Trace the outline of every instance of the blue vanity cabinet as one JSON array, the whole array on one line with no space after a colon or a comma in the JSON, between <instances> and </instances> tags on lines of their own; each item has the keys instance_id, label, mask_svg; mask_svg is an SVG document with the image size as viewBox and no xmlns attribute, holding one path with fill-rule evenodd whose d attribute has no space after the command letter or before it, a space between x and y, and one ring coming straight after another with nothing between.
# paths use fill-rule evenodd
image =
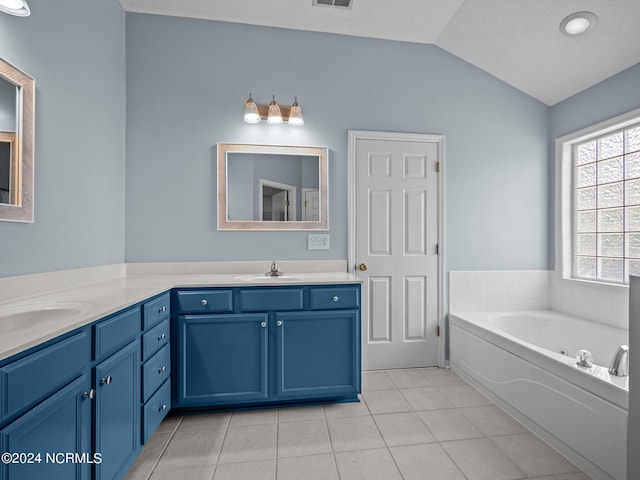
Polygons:
<instances>
[{"instance_id":1,"label":"blue vanity cabinet","mask_svg":"<svg viewBox=\"0 0 640 480\"><path fill-rule=\"evenodd\" d=\"M334 286L282 286L188 289L173 291L175 312L172 322L175 341L173 407L180 408L238 407L320 401L355 401L360 390L360 284Z\"/></svg>"}]
</instances>

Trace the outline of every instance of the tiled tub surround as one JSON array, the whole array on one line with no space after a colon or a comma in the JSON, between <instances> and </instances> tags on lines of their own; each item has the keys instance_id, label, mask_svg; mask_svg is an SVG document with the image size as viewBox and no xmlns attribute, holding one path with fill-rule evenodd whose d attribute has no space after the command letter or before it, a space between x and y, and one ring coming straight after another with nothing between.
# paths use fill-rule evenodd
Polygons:
<instances>
[{"instance_id":1,"label":"tiled tub surround","mask_svg":"<svg viewBox=\"0 0 640 480\"><path fill-rule=\"evenodd\" d=\"M623 342L627 333L617 328L616 322L596 322L563 315L550 310L552 293L544 299L544 290L555 284L550 272L456 272L451 274L450 348L452 369L476 386L542 438L573 461L595 479L626 480L626 436L628 404L628 380L610 376L604 367L596 365L591 368L577 367L572 357L576 352L567 352L571 357L544 348L557 343L561 344L562 326L569 335L565 343L571 346L571 328L582 333L593 328L595 337L602 338L609 332ZM592 317L597 311L612 313L614 299L620 295L620 288L608 289L576 282L574 294L582 297L584 290L591 288L594 300L581 308ZM537 334L536 324L553 338L535 345L531 343ZM606 354L600 354L599 362L607 364ZM563 300L565 309L571 309L569 303ZM523 330L512 328L517 322ZM573 283L562 283L566 289ZM557 303L561 295L555 294Z\"/></svg>"},{"instance_id":2,"label":"tiled tub surround","mask_svg":"<svg viewBox=\"0 0 640 480\"><path fill-rule=\"evenodd\" d=\"M125 480L160 480L180 478L192 480L400 480L506 480L525 479L548 480L590 480L585 474L538 439L450 370L440 369L408 369L387 371L363 372L363 395L360 403L210 414L169 418L161 425L130 470Z\"/></svg>"}]
</instances>

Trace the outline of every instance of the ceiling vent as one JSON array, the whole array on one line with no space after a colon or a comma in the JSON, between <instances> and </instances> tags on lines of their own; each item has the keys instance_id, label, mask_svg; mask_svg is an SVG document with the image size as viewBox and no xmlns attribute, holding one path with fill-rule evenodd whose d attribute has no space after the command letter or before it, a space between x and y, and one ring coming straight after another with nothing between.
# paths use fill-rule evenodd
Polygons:
<instances>
[{"instance_id":1,"label":"ceiling vent","mask_svg":"<svg viewBox=\"0 0 640 480\"><path fill-rule=\"evenodd\" d=\"M335 7L345 9L350 9L354 0L313 0L312 3L313 6L320 6Z\"/></svg>"}]
</instances>

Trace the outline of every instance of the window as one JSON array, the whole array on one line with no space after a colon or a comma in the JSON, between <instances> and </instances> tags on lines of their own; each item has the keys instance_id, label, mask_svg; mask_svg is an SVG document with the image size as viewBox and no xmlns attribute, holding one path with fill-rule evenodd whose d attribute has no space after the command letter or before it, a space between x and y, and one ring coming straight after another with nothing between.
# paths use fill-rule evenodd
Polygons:
<instances>
[{"instance_id":1,"label":"window","mask_svg":"<svg viewBox=\"0 0 640 480\"><path fill-rule=\"evenodd\" d=\"M615 126L565 144L566 153L571 152L572 198L571 278L614 283L628 283L629 274L640 275L640 123L636 117L634 124Z\"/></svg>"}]
</instances>

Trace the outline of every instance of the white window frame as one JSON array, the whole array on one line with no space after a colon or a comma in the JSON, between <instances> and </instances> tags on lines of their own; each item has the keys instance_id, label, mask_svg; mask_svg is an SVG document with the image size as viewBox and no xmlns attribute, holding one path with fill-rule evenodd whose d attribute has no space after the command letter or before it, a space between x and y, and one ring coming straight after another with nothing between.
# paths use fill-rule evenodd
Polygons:
<instances>
[{"instance_id":1,"label":"white window frame","mask_svg":"<svg viewBox=\"0 0 640 480\"><path fill-rule=\"evenodd\" d=\"M623 129L640 122L640 108L626 113L556 139L555 148L555 266L556 274L564 281L570 282L598 284L623 289L628 288L627 284L609 282L602 280L592 280L575 278L572 276L573 260L573 201L574 194L573 185L573 147L592 138Z\"/></svg>"}]
</instances>

